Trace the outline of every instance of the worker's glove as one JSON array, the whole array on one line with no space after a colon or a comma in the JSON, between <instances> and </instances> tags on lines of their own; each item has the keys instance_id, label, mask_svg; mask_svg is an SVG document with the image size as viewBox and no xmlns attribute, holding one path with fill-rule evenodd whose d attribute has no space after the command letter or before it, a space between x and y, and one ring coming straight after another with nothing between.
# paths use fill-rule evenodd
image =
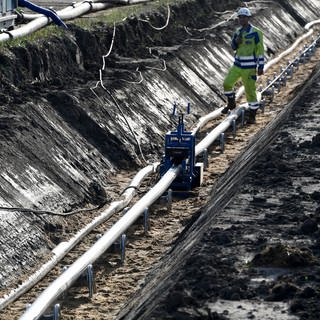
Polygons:
<instances>
[{"instance_id":1,"label":"worker's glove","mask_svg":"<svg viewBox=\"0 0 320 320\"><path fill-rule=\"evenodd\" d=\"M242 43L242 37L241 36L237 36L235 40L236 44L238 45Z\"/></svg>"},{"instance_id":2,"label":"worker's glove","mask_svg":"<svg viewBox=\"0 0 320 320\"><path fill-rule=\"evenodd\" d=\"M258 69L257 73L259 77L260 76L264 74L264 73L263 69Z\"/></svg>"}]
</instances>

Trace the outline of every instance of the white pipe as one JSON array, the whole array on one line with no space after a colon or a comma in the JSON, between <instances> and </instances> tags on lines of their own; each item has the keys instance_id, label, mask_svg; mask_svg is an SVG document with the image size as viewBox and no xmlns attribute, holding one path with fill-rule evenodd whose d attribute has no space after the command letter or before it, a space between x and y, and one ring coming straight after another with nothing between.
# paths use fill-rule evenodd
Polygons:
<instances>
[{"instance_id":1,"label":"white pipe","mask_svg":"<svg viewBox=\"0 0 320 320\"><path fill-rule=\"evenodd\" d=\"M77 7L83 3L83 0L82 2L78 2L73 5L70 5L56 12L59 17L66 11L72 10ZM33 20L40 17L43 17L43 14L37 13L23 13L23 18L27 20Z\"/></svg>"},{"instance_id":2,"label":"white pipe","mask_svg":"<svg viewBox=\"0 0 320 320\"><path fill-rule=\"evenodd\" d=\"M50 260L39 268L36 273L31 276L28 280L23 283L17 288L13 290L7 295L0 299L0 310L4 309L8 305L30 289L46 275L64 256L88 234L95 228L110 218L113 214L122 210L129 204L144 179L150 174L155 172L159 164L160 163L155 163L140 170L133 179L122 195L120 200L110 204L110 206L91 222L82 229L73 237L69 241L60 243L57 247L52 250L52 256Z\"/></svg>"},{"instance_id":3,"label":"white pipe","mask_svg":"<svg viewBox=\"0 0 320 320\"><path fill-rule=\"evenodd\" d=\"M237 119L239 115L238 113L239 113L244 106L238 108L233 111L216 127L201 141L196 145L195 150L195 155L197 156L199 155L206 149L219 137L221 133L225 132L229 127L231 125L232 121Z\"/></svg>"},{"instance_id":4,"label":"white pipe","mask_svg":"<svg viewBox=\"0 0 320 320\"><path fill-rule=\"evenodd\" d=\"M221 108L217 109L210 113L200 118L197 125L192 131L193 134L196 134L205 124L214 119L215 119L221 115L221 112L223 108L222 106Z\"/></svg>"},{"instance_id":5,"label":"white pipe","mask_svg":"<svg viewBox=\"0 0 320 320\"><path fill-rule=\"evenodd\" d=\"M320 24L320 18L319 20L315 20L307 24L306 24L304 28L307 30L309 30L312 26L316 24Z\"/></svg>"},{"instance_id":6,"label":"white pipe","mask_svg":"<svg viewBox=\"0 0 320 320\"><path fill-rule=\"evenodd\" d=\"M37 320L47 309L53 303L78 279L79 275L83 273L87 267L98 259L139 217L145 209L163 194L163 190L167 190L179 173L181 169L181 165L168 170L167 172L157 184L146 194L115 224L85 253L65 271L46 289L43 292L21 317L20 320Z\"/></svg>"},{"instance_id":7,"label":"white pipe","mask_svg":"<svg viewBox=\"0 0 320 320\"><path fill-rule=\"evenodd\" d=\"M67 20L76 18L88 12L94 11L98 11L106 9L113 6L111 3L103 3L101 1L95 1L93 0L92 3L86 2L82 2L77 5L73 6L75 7L70 6L57 12L58 16L63 20ZM25 36L34 32L49 24L52 20L42 15L37 15L36 14L37 18L25 25L8 33L4 33L0 34L0 42L8 40L12 38L16 38L20 37ZM146 2L146 0L134 0L134 3ZM26 17L33 18L27 15L26 15Z\"/></svg>"}]
</instances>

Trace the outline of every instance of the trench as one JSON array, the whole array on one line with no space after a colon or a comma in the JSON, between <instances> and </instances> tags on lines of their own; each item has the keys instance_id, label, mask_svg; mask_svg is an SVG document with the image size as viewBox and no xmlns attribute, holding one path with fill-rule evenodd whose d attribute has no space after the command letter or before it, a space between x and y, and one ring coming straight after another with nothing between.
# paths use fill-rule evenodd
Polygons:
<instances>
[{"instance_id":1,"label":"trench","mask_svg":"<svg viewBox=\"0 0 320 320\"><path fill-rule=\"evenodd\" d=\"M108 189L112 177L122 170L137 169L141 164L141 156L133 136L114 102L102 88L96 89L99 99L89 90L97 81L102 55L108 51L111 42L113 29L101 20L91 31L70 23L70 31L66 34L36 41L27 41L23 46L3 48L0 53L1 119L0 135L2 149L7 151L0 156L1 183L0 200L3 206L27 207L33 209L64 211L95 204L97 196L91 187L93 183L104 189ZM232 60L232 53L229 47L230 36L237 23L231 20L213 29L209 27L225 20L238 5L240 1L226 1L222 4L214 1L192 1L172 6L172 23L162 32L157 32L134 16L117 26L114 50L107 61L107 70L104 75L104 81L118 102L141 144L144 155L149 160L157 159L162 149L164 133L173 127L175 121L169 116L174 100L183 106L191 101L193 115L188 118L188 126L192 126L200 116L222 105L221 82ZM0 287L5 288L18 281L19 275L30 272L41 256L49 254L52 243L45 233L48 225L62 226L66 237L69 225L80 221L47 216L26 215L18 211L11 213L1 211L1 242ZM313 0L298 21L279 4L272 2L252 2L256 13L253 23L262 28L268 29L272 20L276 21L265 40L268 57L293 41L293 34L300 34L304 31L300 24L317 18L317 5ZM144 80L141 85L127 84L124 80L135 80L135 73L118 66L128 57L139 60ZM168 71L150 70L145 67L150 56L150 47L158 59L165 59L168 66ZM157 12L147 12L153 25L165 24L166 8L162 8ZM189 41L195 35L203 38L204 42ZM192 37L185 32L185 25L194 33ZM295 1L292 7L301 5L301 1ZM81 215L80 220L86 221L87 217ZM204 31L197 31L202 28L210 28ZM108 201L108 193L103 201Z\"/></svg>"}]
</instances>

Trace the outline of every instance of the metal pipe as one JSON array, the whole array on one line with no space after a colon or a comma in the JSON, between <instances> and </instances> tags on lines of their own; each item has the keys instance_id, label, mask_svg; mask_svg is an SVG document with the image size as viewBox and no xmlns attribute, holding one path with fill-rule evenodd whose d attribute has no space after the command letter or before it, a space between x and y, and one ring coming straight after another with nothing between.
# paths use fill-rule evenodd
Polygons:
<instances>
[{"instance_id":1,"label":"metal pipe","mask_svg":"<svg viewBox=\"0 0 320 320\"><path fill-rule=\"evenodd\" d=\"M46 275L57 263L89 233L95 228L110 218L113 214L122 210L129 204L144 179L149 175L156 171L160 163L155 163L142 169L137 173L123 193L120 200L114 202L96 218L82 229L73 237L69 241L60 243L59 245L52 250L52 256L50 260L39 268L36 273L31 276L28 280L23 283L17 288L13 290L7 295L0 299L0 310L4 309L8 305L30 289Z\"/></svg>"},{"instance_id":2,"label":"metal pipe","mask_svg":"<svg viewBox=\"0 0 320 320\"><path fill-rule=\"evenodd\" d=\"M20 320L37 320L45 312L47 308L59 298L78 278L86 269L88 265L93 263L129 228L138 218L144 211L146 207L148 207L163 194L164 190L167 190L171 184L181 171L181 166L177 166L168 170L167 172L157 184L146 194L119 220L85 253L65 271L46 289L43 292L21 317Z\"/></svg>"}]
</instances>

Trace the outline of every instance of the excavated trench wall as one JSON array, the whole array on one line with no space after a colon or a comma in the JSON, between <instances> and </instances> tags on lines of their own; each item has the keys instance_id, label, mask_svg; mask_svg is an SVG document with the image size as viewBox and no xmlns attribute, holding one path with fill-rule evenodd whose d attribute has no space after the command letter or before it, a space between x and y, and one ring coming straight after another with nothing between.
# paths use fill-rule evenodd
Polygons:
<instances>
[{"instance_id":1,"label":"excavated trench wall","mask_svg":"<svg viewBox=\"0 0 320 320\"><path fill-rule=\"evenodd\" d=\"M232 62L233 53L230 47L230 40L237 23L231 16L240 5L240 1L211 1L201 0L170 6L171 17L167 28L158 32L134 16L117 26L112 53L106 60L106 70L102 73L106 91L99 86L95 91L96 95L90 90L97 82L102 62L101 56L109 51L113 29L101 22L89 31L70 24L70 31L62 35L25 43L26 45L2 47L0 54L0 143L2 151L0 155L0 206L33 208L57 211L67 211L88 205L99 205L108 200L109 177L119 170L136 169L144 164L136 140L140 142L144 157L151 161L160 158L165 132L173 127L175 121L170 115L174 100L184 107L191 101L192 113L187 120L190 128L199 117L223 105L222 84L223 78ZM46 232L67 223L67 219L0 210L1 219L0 230L0 288L8 287L11 281L34 266L39 256L47 253L54 244L47 236ZM317 19L320 8L319 1L296 1L247 2L254 13L252 23L265 31L265 46L268 59L289 45L304 31L303 27L307 22ZM165 9L148 15L151 25L164 25L167 13ZM137 70L137 66L141 72L143 82ZM129 128L128 123L134 132L135 137Z\"/></svg>"}]
</instances>

